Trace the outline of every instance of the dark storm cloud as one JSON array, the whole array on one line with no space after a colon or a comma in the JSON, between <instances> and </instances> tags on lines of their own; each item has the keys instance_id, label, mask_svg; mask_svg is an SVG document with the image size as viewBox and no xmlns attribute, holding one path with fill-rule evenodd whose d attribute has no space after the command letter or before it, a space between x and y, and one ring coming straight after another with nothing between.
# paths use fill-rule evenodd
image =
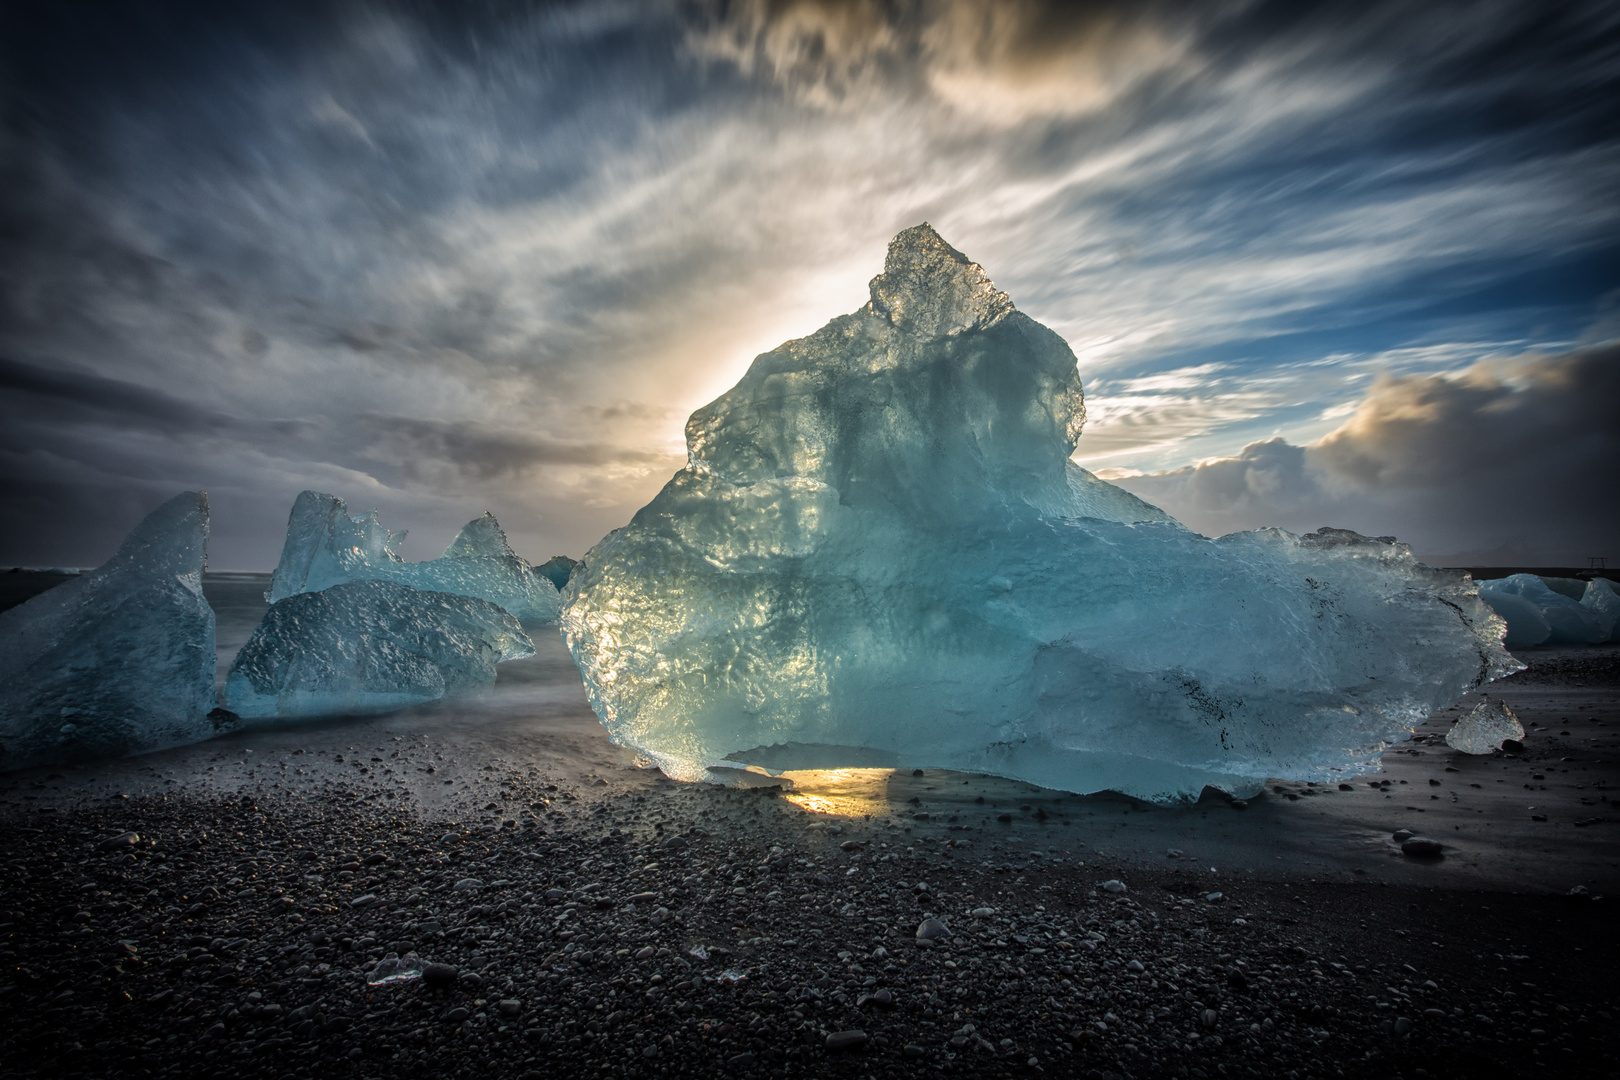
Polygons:
<instances>
[{"instance_id":1,"label":"dark storm cloud","mask_svg":"<svg viewBox=\"0 0 1620 1080\"><path fill-rule=\"evenodd\" d=\"M231 426L232 419L175 397L134 384L91 374L40 367L0 357L0 407L25 410L31 422L91 422L169 432L193 429L221 429ZM23 422L22 415L13 416L13 423Z\"/></svg>"},{"instance_id":2,"label":"dark storm cloud","mask_svg":"<svg viewBox=\"0 0 1620 1080\"><path fill-rule=\"evenodd\" d=\"M438 481L452 477L473 481L533 477L548 467L563 465L589 468L607 466L665 466L672 463L668 454L597 443L568 443L517 432L492 431L480 425L367 414L359 417L359 429L369 436L364 453L385 468L393 462L411 479Z\"/></svg>"},{"instance_id":3,"label":"dark storm cloud","mask_svg":"<svg viewBox=\"0 0 1620 1080\"><path fill-rule=\"evenodd\" d=\"M1238 454L1188 467L1116 481L1208 534L1272 525L1303 532L1323 524L1400 537L1424 557L1456 565L1496 561L1583 565L1588 556L1616 557L1615 542L1620 536L1620 506L1612 497L1612 478L1620 469L1620 430L1612 416L1620 395L1620 349L1610 344L1549 357L1533 356L1478 365L1448 376L1385 377L1379 380L1340 428L1303 447L1277 437L1249 445Z\"/></svg>"},{"instance_id":4,"label":"dark storm cloud","mask_svg":"<svg viewBox=\"0 0 1620 1080\"><path fill-rule=\"evenodd\" d=\"M109 550L142 500L200 485L215 494L215 546L230 566L273 562L286 503L305 485L334 491L432 539L490 507L522 546L578 552L633 512L680 462L681 418L735 381L752 355L860 305L889 235L926 217L1076 348L1088 389L1087 464L1157 472L1279 434L1299 448L1339 424L1379 376L1461 371L1485 357L1569 349L1620 287L1615 13L1611 5L1175 3L651 1L630 3L8 6L1 17L0 344L4 369L0 559L24 559L11 524L52 512L80 550Z\"/></svg>"}]
</instances>

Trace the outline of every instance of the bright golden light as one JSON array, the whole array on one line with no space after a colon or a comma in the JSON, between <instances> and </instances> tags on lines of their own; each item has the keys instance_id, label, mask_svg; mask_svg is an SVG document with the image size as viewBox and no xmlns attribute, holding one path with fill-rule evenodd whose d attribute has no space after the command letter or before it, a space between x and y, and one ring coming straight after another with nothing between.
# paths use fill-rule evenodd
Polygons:
<instances>
[{"instance_id":1,"label":"bright golden light","mask_svg":"<svg viewBox=\"0 0 1620 1080\"><path fill-rule=\"evenodd\" d=\"M811 813L845 816L877 815L890 813L889 780L896 770L884 768L847 768L827 770L792 770L782 774L793 781L793 789L785 794L785 798Z\"/></svg>"}]
</instances>

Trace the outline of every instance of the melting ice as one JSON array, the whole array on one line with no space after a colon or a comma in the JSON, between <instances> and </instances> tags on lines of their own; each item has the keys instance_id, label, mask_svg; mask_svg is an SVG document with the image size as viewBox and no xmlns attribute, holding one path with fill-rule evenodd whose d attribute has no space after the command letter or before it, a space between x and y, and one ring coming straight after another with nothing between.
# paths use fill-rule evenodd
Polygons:
<instances>
[{"instance_id":1,"label":"melting ice","mask_svg":"<svg viewBox=\"0 0 1620 1080\"><path fill-rule=\"evenodd\" d=\"M740 383L687 422L688 463L629 524L598 543L569 578L562 626L594 707L616 741L638 749L673 776L695 780L728 760L776 769L850 766L951 767L1082 792L1111 789L1162 802L1196 796L1205 785L1249 793L1268 777L1305 778L1367 769L1436 707L1519 666L1500 646L1503 626L1464 577L1418 565L1403 546L1330 529L1302 537L1272 529L1208 539L1070 462L1085 416L1075 358L1061 337L1019 312L981 271L924 224L898 235L866 307L757 358Z\"/></svg>"},{"instance_id":2,"label":"melting ice","mask_svg":"<svg viewBox=\"0 0 1620 1080\"><path fill-rule=\"evenodd\" d=\"M114 556L101 567L76 577L0 615L0 769L138 752L195 741L214 733L207 716L214 706L215 618L200 589L210 513L205 493L188 491L155 509L128 535Z\"/></svg>"},{"instance_id":3,"label":"melting ice","mask_svg":"<svg viewBox=\"0 0 1620 1080\"><path fill-rule=\"evenodd\" d=\"M394 581L421 590L479 598L498 605L528 624L556 621L560 598L556 585L513 551L497 521L489 512L467 524L439 559L415 563L403 562L397 550L406 533L383 528L375 510L351 517L342 498L308 490L297 497L289 519L283 550L266 599L273 603L297 594L320 591L332 585L362 580Z\"/></svg>"}]
</instances>

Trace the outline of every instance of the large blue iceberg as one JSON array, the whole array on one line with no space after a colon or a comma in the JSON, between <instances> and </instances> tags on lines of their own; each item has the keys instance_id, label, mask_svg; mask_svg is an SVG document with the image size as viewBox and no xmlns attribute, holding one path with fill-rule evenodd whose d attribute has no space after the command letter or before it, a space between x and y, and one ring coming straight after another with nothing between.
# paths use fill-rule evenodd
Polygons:
<instances>
[{"instance_id":1,"label":"large blue iceberg","mask_svg":"<svg viewBox=\"0 0 1620 1080\"><path fill-rule=\"evenodd\" d=\"M561 602L556 585L513 551L495 518L488 513L468 523L439 559L415 563L403 562L397 550L406 532L392 532L381 525L375 510L363 515L350 515L342 498L314 491L303 491L294 502L282 553L266 598L273 603L301 593L316 592L335 584L366 580L394 581L417 589L484 599L501 607L527 623L555 622Z\"/></svg>"},{"instance_id":2,"label":"large blue iceberg","mask_svg":"<svg viewBox=\"0 0 1620 1080\"><path fill-rule=\"evenodd\" d=\"M446 593L421 591L392 581L361 581L331 586L318 592L296 594L273 604L233 663L225 686L225 708L245 719L376 714L486 688L494 684L496 663L533 655L533 646L513 614L486 600Z\"/></svg>"},{"instance_id":3,"label":"large blue iceberg","mask_svg":"<svg viewBox=\"0 0 1620 1080\"><path fill-rule=\"evenodd\" d=\"M1385 747L1464 692L1521 666L1501 647L1503 627L1465 576L1419 565L1404 546L1331 529L1302 537L1273 529L1209 539L1071 463L1085 414L1075 358L1061 337L1017 311L981 270L924 225L899 234L864 308L757 358L739 384L687 422L688 463L645 508L589 552L568 583L561 625L595 708L612 736L677 778L698 779L725 762L781 769L851 766L950 767L1082 792L1111 789L1162 802L1194 797L1207 785L1244 794L1271 777L1316 779L1373 768Z\"/></svg>"},{"instance_id":4,"label":"large blue iceberg","mask_svg":"<svg viewBox=\"0 0 1620 1080\"><path fill-rule=\"evenodd\" d=\"M125 539L115 555L100 568L75 577L0 615L0 769L127 754L195 741L215 734L208 716L214 706L215 616L201 589L209 524L207 495L189 491L170 500L148 515Z\"/></svg>"}]
</instances>

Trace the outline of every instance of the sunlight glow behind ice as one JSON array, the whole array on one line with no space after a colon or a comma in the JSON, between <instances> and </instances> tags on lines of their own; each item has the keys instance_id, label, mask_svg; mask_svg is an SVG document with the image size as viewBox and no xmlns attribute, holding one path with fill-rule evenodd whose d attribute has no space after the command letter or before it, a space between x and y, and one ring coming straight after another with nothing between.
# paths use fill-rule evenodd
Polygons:
<instances>
[{"instance_id":1,"label":"sunlight glow behind ice","mask_svg":"<svg viewBox=\"0 0 1620 1080\"><path fill-rule=\"evenodd\" d=\"M722 761L785 769L940 767L1005 776L1075 792L1111 789L1162 802L1196 797L1205 784L1246 793L1271 776L1305 778L1374 768L1385 744L1403 738L1436 707L1519 666L1499 645L1503 626L1463 576L1418 565L1404 546L1331 529L1303 537L1272 529L1208 539L1069 462L1086 415L1073 354L1059 337L1018 311L984 274L925 224L896 236L867 307L758 358L737 386L688 420L689 462L651 503L590 551L569 582L562 626L596 711L616 741L641 751L674 777L699 780Z\"/></svg>"}]
</instances>

